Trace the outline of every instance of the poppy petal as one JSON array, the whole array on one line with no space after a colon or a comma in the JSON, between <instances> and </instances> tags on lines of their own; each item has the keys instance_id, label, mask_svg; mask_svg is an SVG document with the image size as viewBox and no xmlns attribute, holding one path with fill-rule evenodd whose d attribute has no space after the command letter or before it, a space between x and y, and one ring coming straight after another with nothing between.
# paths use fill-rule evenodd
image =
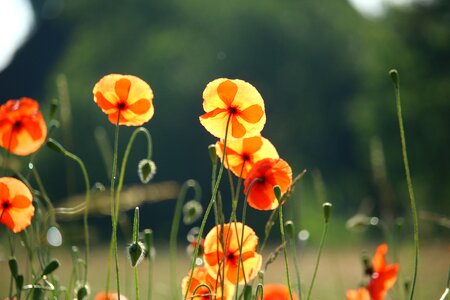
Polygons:
<instances>
[{"instance_id":1,"label":"poppy petal","mask_svg":"<svg viewBox=\"0 0 450 300\"><path fill-rule=\"evenodd\" d=\"M0 199L9 199L9 189L7 185L1 182L0 183Z\"/></svg>"},{"instance_id":2,"label":"poppy petal","mask_svg":"<svg viewBox=\"0 0 450 300\"><path fill-rule=\"evenodd\" d=\"M130 91L131 83L129 79L125 78L121 78L115 82L115 92L119 99L126 102L128 100L128 96Z\"/></svg>"},{"instance_id":3,"label":"poppy petal","mask_svg":"<svg viewBox=\"0 0 450 300\"><path fill-rule=\"evenodd\" d=\"M97 104L103 111L108 112L112 110L117 110L117 107L115 101L114 103L109 100L106 98L104 96L99 90L95 95L96 102ZM114 100L116 100L115 98Z\"/></svg>"},{"instance_id":4,"label":"poppy petal","mask_svg":"<svg viewBox=\"0 0 450 300\"><path fill-rule=\"evenodd\" d=\"M227 106L231 106L238 90L238 86L230 80L226 80L219 84L217 88L217 92L220 98Z\"/></svg>"},{"instance_id":5,"label":"poppy petal","mask_svg":"<svg viewBox=\"0 0 450 300\"><path fill-rule=\"evenodd\" d=\"M245 135L246 131L245 127L240 123L236 117L232 116L231 119L231 129L232 137L235 138L241 138Z\"/></svg>"},{"instance_id":6,"label":"poppy petal","mask_svg":"<svg viewBox=\"0 0 450 300\"><path fill-rule=\"evenodd\" d=\"M3 210L1 216L0 222L4 224L9 228L15 233L17 232L15 229L15 224L13 219L10 214L7 210Z\"/></svg>"},{"instance_id":7,"label":"poppy petal","mask_svg":"<svg viewBox=\"0 0 450 300\"><path fill-rule=\"evenodd\" d=\"M16 208L23 209L23 208L27 208L31 205L31 200L28 198L22 195L16 195L12 200L12 206Z\"/></svg>"},{"instance_id":8,"label":"poppy petal","mask_svg":"<svg viewBox=\"0 0 450 300\"><path fill-rule=\"evenodd\" d=\"M241 117L246 121L253 124L259 122L263 116L264 112L260 105L255 104L250 106L242 111L240 111L239 116Z\"/></svg>"},{"instance_id":9,"label":"poppy petal","mask_svg":"<svg viewBox=\"0 0 450 300\"><path fill-rule=\"evenodd\" d=\"M37 121L29 121L23 123L24 128L29 134L33 140L38 140L42 137L43 133L39 122Z\"/></svg>"},{"instance_id":10,"label":"poppy petal","mask_svg":"<svg viewBox=\"0 0 450 300\"><path fill-rule=\"evenodd\" d=\"M141 99L132 104L128 107L128 110L130 110L134 113L139 115L140 114L144 114L151 108L151 104L149 100L145 99Z\"/></svg>"}]
</instances>

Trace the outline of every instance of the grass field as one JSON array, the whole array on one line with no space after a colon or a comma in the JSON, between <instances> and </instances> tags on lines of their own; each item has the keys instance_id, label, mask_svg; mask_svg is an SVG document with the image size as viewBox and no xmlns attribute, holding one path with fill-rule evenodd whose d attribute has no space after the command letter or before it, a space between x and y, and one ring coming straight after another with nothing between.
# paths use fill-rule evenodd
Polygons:
<instances>
[{"instance_id":1,"label":"grass field","mask_svg":"<svg viewBox=\"0 0 450 300\"><path fill-rule=\"evenodd\" d=\"M365 249L372 254L377 245L354 246L350 245L340 245L324 249L314 289L312 293L312 299L345 299L345 293L347 289L356 288L362 277L362 269L360 261L361 250ZM418 280L415 299L424 300L439 299L445 288L450 260L449 243L435 240L422 244L419 266ZM153 272L153 299L169 299L171 294L169 280L169 259L167 246L159 245L156 250ZM95 293L105 288L105 282L107 266L107 248L93 248L90 261L89 276L91 291ZM305 293L311 281L316 257L316 249L307 249L298 253L303 291ZM134 275L123 255L121 259L122 294L134 300ZM284 261L281 254L274 263L269 266L265 275L265 283L285 283ZM403 247L399 249L400 277L402 281L411 275L411 266L413 251L412 247ZM54 273L60 280L62 284L66 284L70 275L71 260L66 251L55 251L54 256L58 258L64 266L65 273L58 270ZM187 274L190 262L186 253L180 251L177 256L177 282L181 282L182 277ZM139 266L140 274L140 293L141 299L146 299L147 287L147 262L145 261ZM7 296L8 276L7 264L3 254L0 266L1 274L5 276L4 280L0 281L0 296ZM397 283L386 299L401 299L399 292L400 287ZM292 282L295 282L295 273L292 263L290 269ZM392 252L388 257L388 263L392 263ZM268 256L269 252L262 253L265 260ZM110 282L115 286L114 280Z\"/></svg>"}]
</instances>

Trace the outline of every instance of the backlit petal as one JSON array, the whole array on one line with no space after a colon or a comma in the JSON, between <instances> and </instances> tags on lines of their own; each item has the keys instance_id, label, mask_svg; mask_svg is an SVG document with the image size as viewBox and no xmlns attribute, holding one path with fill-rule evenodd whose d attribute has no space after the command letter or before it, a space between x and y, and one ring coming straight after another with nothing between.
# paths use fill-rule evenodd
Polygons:
<instances>
[{"instance_id":1,"label":"backlit petal","mask_svg":"<svg viewBox=\"0 0 450 300\"><path fill-rule=\"evenodd\" d=\"M131 84L130 80L124 77L123 77L116 81L115 86L115 92L118 97L120 101L127 102L129 93L130 92Z\"/></svg>"}]
</instances>

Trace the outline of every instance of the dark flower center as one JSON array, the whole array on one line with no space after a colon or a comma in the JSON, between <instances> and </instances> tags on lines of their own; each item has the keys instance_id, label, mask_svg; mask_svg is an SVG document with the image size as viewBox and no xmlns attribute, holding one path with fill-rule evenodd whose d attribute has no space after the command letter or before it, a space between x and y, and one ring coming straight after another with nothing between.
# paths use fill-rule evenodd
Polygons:
<instances>
[{"instance_id":1,"label":"dark flower center","mask_svg":"<svg viewBox=\"0 0 450 300\"><path fill-rule=\"evenodd\" d=\"M227 261L228 261L233 264L237 265L237 258L233 252L228 252L226 258L227 256Z\"/></svg>"},{"instance_id":2,"label":"dark flower center","mask_svg":"<svg viewBox=\"0 0 450 300\"><path fill-rule=\"evenodd\" d=\"M250 156L247 154L243 154L242 158L245 162L246 161L250 160Z\"/></svg>"},{"instance_id":3,"label":"dark flower center","mask_svg":"<svg viewBox=\"0 0 450 300\"><path fill-rule=\"evenodd\" d=\"M3 210L4 209L8 209L10 207L10 203L7 201L5 201L1 204Z\"/></svg>"},{"instance_id":4,"label":"dark flower center","mask_svg":"<svg viewBox=\"0 0 450 300\"><path fill-rule=\"evenodd\" d=\"M126 107L126 103L122 102L121 102L117 104L117 108L120 110L124 110Z\"/></svg>"},{"instance_id":5,"label":"dark flower center","mask_svg":"<svg viewBox=\"0 0 450 300\"><path fill-rule=\"evenodd\" d=\"M20 129L22 126L22 122L20 121L15 121L13 125L13 129Z\"/></svg>"},{"instance_id":6,"label":"dark flower center","mask_svg":"<svg viewBox=\"0 0 450 300\"><path fill-rule=\"evenodd\" d=\"M228 110L231 115L233 115L237 113L238 111L236 107L229 107L229 109Z\"/></svg>"}]
</instances>

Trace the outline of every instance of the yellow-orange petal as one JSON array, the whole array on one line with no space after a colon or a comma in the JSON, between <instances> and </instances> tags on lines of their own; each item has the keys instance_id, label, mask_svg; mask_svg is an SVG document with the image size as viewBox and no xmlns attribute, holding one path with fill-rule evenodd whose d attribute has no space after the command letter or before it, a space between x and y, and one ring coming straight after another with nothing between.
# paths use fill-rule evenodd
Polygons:
<instances>
[{"instance_id":1,"label":"yellow-orange petal","mask_svg":"<svg viewBox=\"0 0 450 300\"><path fill-rule=\"evenodd\" d=\"M186 290L189 290L187 295L188 299L195 299L199 300L206 299L210 299L210 290L212 295L212 299L225 300L232 299L234 292L234 286L225 280L223 283L224 289L222 294L222 282L210 276L206 268L204 267L196 267L193 272L191 284L188 289L189 278L190 273L182 279L182 296L186 295ZM203 286L199 286L202 284L206 284L209 288L209 289Z\"/></svg>"},{"instance_id":2,"label":"yellow-orange petal","mask_svg":"<svg viewBox=\"0 0 450 300\"><path fill-rule=\"evenodd\" d=\"M244 192L247 196L248 204L252 207L259 210L270 210L276 208L279 204L274 193L273 188L278 185L283 195L286 192L292 183L292 171L289 165L284 160L280 159L265 158L257 162L253 166L244 182Z\"/></svg>"},{"instance_id":3,"label":"yellow-orange petal","mask_svg":"<svg viewBox=\"0 0 450 300\"><path fill-rule=\"evenodd\" d=\"M261 136L248 137L250 138L230 140L227 143L227 148L225 162L224 164L226 168L230 169L235 175L244 179L246 178L248 173L255 163L265 158L279 158L277 150L269 140ZM223 141L216 142L216 154L221 160L223 156Z\"/></svg>"},{"instance_id":4,"label":"yellow-orange petal","mask_svg":"<svg viewBox=\"0 0 450 300\"><path fill-rule=\"evenodd\" d=\"M263 300L288 300L292 299L290 297L289 290L287 286L283 284L265 284L263 288ZM293 300L297 300L298 298L296 293L292 291L292 298Z\"/></svg>"},{"instance_id":5,"label":"yellow-orange petal","mask_svg":"<svg viewBox=\"0 0 450 300\"><path fill-rule=\"evenodd\" d=\"M24 97L18 100L10 100L8 101L0 107L0 146L8 150L14 154L24 156L28 155L38 150L42 145L46 139L47 133L47 127L43 117L40 111L38 102L30 98Z\"/></svg>"},{"instance_id":6,"label":"yellow-orange petal","mask_svg":"<svg viewBox=\"0 0 450 300\"><path fill-rule=\"evenodd\" d=\"M107 292L101 292L97 294L96 295L94 299L95 300L118 300L119 298L117 293L113 292L105 293ZM125 296L121 295L120 294L120 299L123 300L128 300Z\"/></svg>"},{"instance_id":7,"label":"yellow-orange petal","mask_svg":"<svg viewBox=\"0 0 450 300\"><path fill-rule=\"evenodd\" d=\"M9 229L15 233L17 233L21 231L31 224L31 220L34 214L34 207L32 204L32 194L28 187L21 181L15 178L9 177L0 177L0 194L6 198L0 198L0 222L6 225Z\"/></svg>"},{"instance_id":8,"label":"yellow-orange petal","mask_svg":"<svg viewBox=\"0 0 450 300\"><path fill-rule=\"evenodd\" d=\"M201 124L213 135L221 139L225 137L225 133L228 121L229 119L228 132L229 139L254 136L259 134L263 128L266 120L264 109L264 102L258 91L250 84L242 80L236 79L219 78L209 83L203 93L203 108L206 113L200 117ZM216 113L220 109L220 114Z\"/></svg>"},{"instance_id":9,"label":"yellow-orange petal","mask_svg":"<svg viewBox=\"0 0 450 300\"><path fill-rule=\"evenodd\" d=\"M154 116L153 96L153 91L147 83L138 77L131 75L111 74L105 76L98 81L93 89L94 101L108 117L109 121L114 124L117 124L118 117L120 113L119 125L132 126L139 126L147 122Z\"/></svg>"},{"instance_id":10,"label":"yellow-orange petal","mask_svg":"<svg viewBox=\"0 0 450 300\"><path fill-rule=\"evenodd\" d=\"M349 300L371 300L370 295L367 289L365 288L360 288L357 290L348 290L346 293L346 299Z\"/></svg>"}]
</instances>

